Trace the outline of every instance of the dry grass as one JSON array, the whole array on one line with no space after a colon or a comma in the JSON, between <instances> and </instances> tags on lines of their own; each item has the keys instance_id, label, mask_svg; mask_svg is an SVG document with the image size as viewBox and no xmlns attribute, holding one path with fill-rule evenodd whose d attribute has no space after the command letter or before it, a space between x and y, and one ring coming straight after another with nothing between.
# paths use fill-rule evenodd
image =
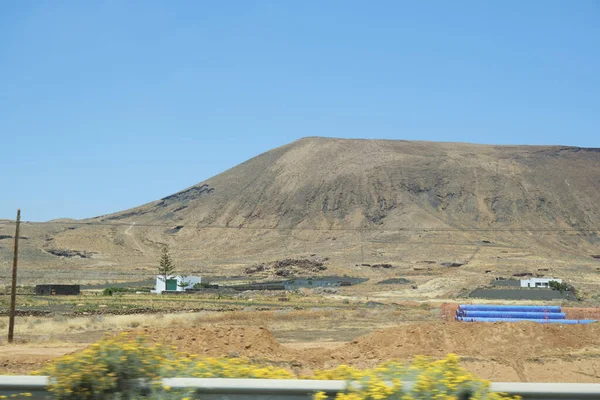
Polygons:
<instances>
[{"instance_id":1,"label":"dry grass","mask_svg":"<svg viewBox=\"0 0 600 400\"><path fill-rule=\"evenodd\" d=\"M166 327L185 323L190 316L186 314L139 314L137 315L111 315L103 316L99 315L69 318L59 315L50 318L30 317L20 317L16 319L15 328L15 337L26 338L26 342L46 342L69 341L70 335L93 332L105 332L118 331L142 327ZM0 326L6 325L8 318L3 316L0 320Z\"/></svg>"},{"instance_id":2,"label":"dry grass","mask_svg":"<svg viewBox=\"0 0 600 400\"><path fill-rule=\"evenodd\" d=\"M266 327L284 341L311 341L313 336L316 340L333 341L337 336L344 340L377 329L408 321L434 320L439 318L439 310L433 305L420 306L386 307L341 309L335 308L317 308L301 310L243 311L219 312L207 311L190 313L115 315L98 315L74 317L59 315L52 317L20 317L16 319L15 335L23 341L34 343L61 342L91 342L104 333L140 328L195 327L220 325L248 327ZM6 325L8 318L3 316L0 320L0 326Z\"/></svg>"},{"instance_id":3,"label":"dry grass","mask_svg":"<svg viewBox=\"0 0 600 400\"><path fill-rule=\"evenodd\" d=\"M301 310L299 311L248 311L160 314L110 315L100 315L76 317L67 317L60 315L48 318L34 317L21 317L16 319L15 330L15 335L62 335L70 333L76 333L94 331L115 331L143 327L141 328L152 327L154 328L180 326L186 327L210 324L234 324L258 326L276 322L293 321L302 321L318 319L322 320L333 317L339 310L325 310L309 311ZM0 326L7 326L8 317L1 317Z\"/></svg>"}]
</instances>

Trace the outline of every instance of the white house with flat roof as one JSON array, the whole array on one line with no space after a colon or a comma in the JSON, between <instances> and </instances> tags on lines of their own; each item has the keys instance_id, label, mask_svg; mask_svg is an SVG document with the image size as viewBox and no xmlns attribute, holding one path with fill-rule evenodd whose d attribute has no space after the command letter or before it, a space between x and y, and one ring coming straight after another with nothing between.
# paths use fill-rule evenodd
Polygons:
<instances>
[{"instance_id":1,"label":"white house with flat roof","mask_svg":"<svg viewBox=\"0 0 600 400\"><path fill-rule=\"evenodd\" d=\"M530 278L532 279L520 280L520 287L541 288L548 288L551 281L555 281L559 283L563 283L561 279L551 278Z\"/></svg>"},{"instance_id":2,"label":"white house with flat roof","mask_svg":"<svg viewBox=\"0 0 600 400\"><path fill-rule=\"evenodd\" d=\"M175 291L182 292L187 289L191 289L197 284L201 284L201 277L193 276L169 276L165 283L164 276L160 275L156 277L156 283L155 290L150 292L160 294L165 291Z\"/></svg>"}]
</instances>

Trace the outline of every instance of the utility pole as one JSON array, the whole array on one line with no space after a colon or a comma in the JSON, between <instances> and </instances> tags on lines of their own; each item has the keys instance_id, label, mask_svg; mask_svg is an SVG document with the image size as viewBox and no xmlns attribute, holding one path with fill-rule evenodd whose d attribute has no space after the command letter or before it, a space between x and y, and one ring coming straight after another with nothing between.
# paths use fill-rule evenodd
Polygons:
<instances>
[{"instance_id":1,"label":"utility pole","mask_svg":"<svg viewBox=\"0 0 600 400\"><path fill-rule=\"evenodd\" d=\"M8 343L12 343L14 334L15 313L16 295L17 270L18 260L18 247L20 224L20 219L21 211L19 208L17 212L16 227L14 242L13 267L12 272L12 280L11 293L9 315Z\"/></svg>"},{"instance_id":2,"label":"utility pole","mask_svg":"<svg viewBox=\"0 0 600 400\"><path fill-rule=\"evenodd\" d=\"M361 260L364 264L364 230L361 230L360 232L361 250Z\"/></svg>"}]
</instances>

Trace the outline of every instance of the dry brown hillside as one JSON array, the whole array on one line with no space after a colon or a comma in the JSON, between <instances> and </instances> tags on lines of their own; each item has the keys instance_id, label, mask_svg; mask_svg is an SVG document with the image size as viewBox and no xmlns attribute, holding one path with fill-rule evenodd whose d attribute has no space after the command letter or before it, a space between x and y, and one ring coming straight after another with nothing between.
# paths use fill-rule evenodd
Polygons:
<instances>
[{"instance_id":1,"label":"dry brown hillside","mask_svg":"<svg viewBox=\"0 0 600 400\"><path fill-rule=\"evenodd\" d=\"M160 245L168 242L181 269L215 275L242 274L244 267L256 263L315 254L329 259L327 272L371 276L384 273L359 264L390 263L396 267L395 274L440 266L444 262L466 263L460 273L475 280L486 270L512 272L544 268L568 271L573 280L587 280L600 264L592 255L600 254L600 150L559 146L506 146L379 140L352 140L309 137L264 153L195 186L140 207L75 223L69 220L23 225L22 265L37 281L47 277L47 271L76 280L109 280L109 274L118 274L124 279L146 276L153 270ZM9 267L12 225L0 225L0 264ZM87 222L106 225L80 225Z\"/></svg>"}]
</instances>

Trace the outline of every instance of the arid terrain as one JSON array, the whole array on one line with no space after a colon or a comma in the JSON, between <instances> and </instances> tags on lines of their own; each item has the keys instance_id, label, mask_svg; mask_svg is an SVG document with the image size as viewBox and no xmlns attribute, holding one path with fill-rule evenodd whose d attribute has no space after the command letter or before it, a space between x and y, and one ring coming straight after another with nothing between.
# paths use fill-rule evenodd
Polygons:
<instances>
[{"instance_id":1,"label":"arid terrain","mask_svg":"<svg viewBox=\"0 0 600 400\"><path fill-rule=\"evenodd\" d=\"M282 366L300 375L345 363L360 368L373 366L385 360L408 361L418 354L440 358L451 352L460 355L464 366L481 377L496 381L575 382L600 382L600 325L542 325L534 323L494 323L488 324L464 323L453 321L444 314L456 306L451 304L408 303L346 304L324 299L325 305L314 298L287 308L267 301L260 307L249 305L236 311L173 312L132 315L96 315L73 317L22 317L18 319L16 345L0 344L0 374L28 374L60 355L77 352L109 333L127 330L147 336L152 341L177 348L184 353L213 357L245 357L257 362ZM599 314L599 309L566 309L570 317L590 317ZM272 308L260 312L257 308Z\"/></svg>"},{"instance_id":2,"label":"arid terrain","mask_svg":"<svg viewBox=\"0 0 600 400\"><path fill-rule=\"evenodd\" d=\"M452 321L452 306L468 299L471 290L488 285L495 277L534 276L560 278L576 289L579 301L558 300L550 303L567 306L569 318L598 318L600 297L600 150L558 146L504 146L396 141L305 138L258 156L193 187L133 209L79 221L67 219L21 225L19 285L30 286L39 283L78 283L92 287L76 298L22 295L18 299L17 344L0 344L0 373L27 373L59 355L79 350L107 333L129 330L141 331L156 341L174 343L181 351L214 356L243 356L280 365L302 373L343 363L364 367L389 359L407 360L416 355L439 357L451 352L461 355L466 368L495 381L541 381L600 382L600 325L472 324ZM104 297L91 286L148 281L155 277L159 250L167 244L179 273L200 276L217 285L309 277L363 278L360 283L328 290L316 288L268 293L209 292L172 298L144 293ZM11 221L0 221L0 284L8 283L14 225Z\"/></svg>"},{"instance_id":3,"label":"arid terrain","mask_svg":"<svg viewBox=\"0 0 600 400\"><path fill-rule=\"evenodd\" d=\"M600 260L591 257L600 253L598 230L600 222L600 150L559 146L504 146L402 141L305 138L258 156L193 187L133 209L79 221L65 219L21 226L21 280L31 283L64 281L93 282L140 280L152 276L160 247L168 243L181 271L207 275L240 275L250 265L313 254L329 258L327 273L372 276L374 271L360 264L392 263L402 272L425 266L440 268L443 263L456 262L467 264L452 276L471 287L486 269L502 274L546 268L583 286L595 281ZM10 262L14 224L0 220L0 265L5 272L0 277L5 282Z\"/></svg>"}]
</instances>

